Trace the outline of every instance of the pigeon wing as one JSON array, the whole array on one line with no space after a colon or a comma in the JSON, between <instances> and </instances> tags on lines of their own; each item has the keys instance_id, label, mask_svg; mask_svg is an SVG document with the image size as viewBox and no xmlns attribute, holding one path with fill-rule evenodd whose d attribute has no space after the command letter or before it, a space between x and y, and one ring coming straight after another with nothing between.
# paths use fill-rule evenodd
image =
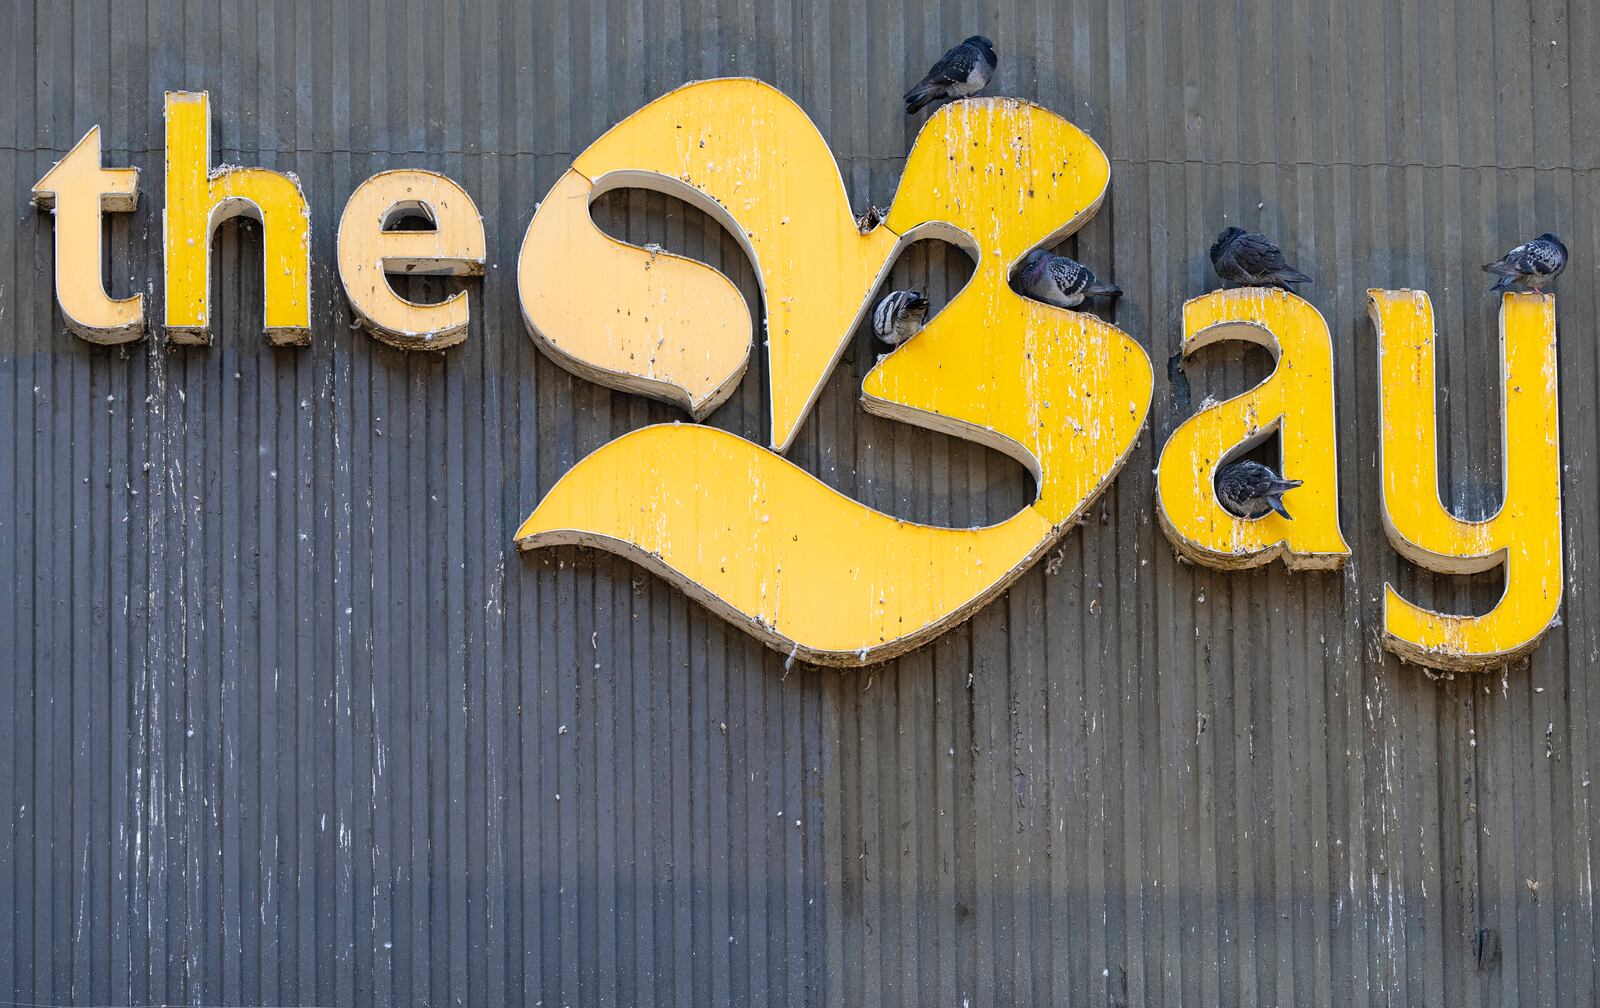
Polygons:
<instances>
[{"instance_id":1,"label":"pigeon wing","mask_svg":"<svg viewBox=\"0 0 1600 1008\"><path fill-rule=\"evenodd\" d=\"M1277 481L1273 473L1264 466L1254 465L1246 465L1239 468L1238 473L1241 496L1247 499L1263 497L1273 492Z\"/></svg>"},{"instance_id":2,"label":"pigeon wing","mask_svg":"<svg viewBox=\"0 0 1600 1008\"><path fill-rule=\"evenodd\" d=\"M1260 234L1246 234L1239 237L1233 244L1230 250L1235 261L1244 272L1252 276L1267 276L1287 268L1288 264L1282 250L1269 239Z\"/></svg>"},{"instance_id":3,"label":"pigeon wing","mask_svg":"<svg viewBox=\"0 0 1600 1008\"><path fill-rule=\"evenodd\" d=\"M1217 274L1225 280L1231 282L1238 282L1247 278L1247 271L1243 269L1238 259L1236 251L1237 242L1230 244L1226 247L1214 251L1212 261Z\"/></svg>"},{"instance_id":4,"label":"pigeon wing","mask_svg":"<svg viewBox=\"0 0 1600 1008\"><path fill-rule=\"evenodd\" d=\"M1094 278L1088 269L1075 261L1065 257L1057 256L1049 262L1049 274L1052 281L1064 296L1072 296L1080 293L1094 282Z\"/></svg>"},{"instance_id":5,"label":"pigeon wing","mask_svg":"<svg viewBox=\"0 0 1600 1008\"><path fill-rule=\"evenodd\" d=\"M1535 240L1520 247L1523 252L1518 265L1522 273L1543 276L1551 276L1558 272L1565 264L1565 258L1560 248L1548 241Z\"/></svg>"},{"instance_id":6,"label":"pigeon wing","mask_svg":"<svg viewBox=\"0 0 1600 1008\"><path fill-rule=\"evenodd\" d=\"M895 295L891 294L881 300L876 307L873 314L873 330L880 337L884 337L892 333L895 310L894 302Z\"/></svg>"},{"instance_id":7,"label":"pigeon wing","mask_svg":"<svg viewBox=\"0 0 1600 1008\"><path fill-rule=\"evenodd\" d=\"M948 84L955 83L966 83L978 58L974 48L964 43L946 52L924 78L924 83Z\"/></svg>"},{"instance_id":8,"label":"pigeon wing","mask_svg":"<svg viewBox=\"0 0 1600 1008\"><path fill-rule=\"evenodd\" d=\"M1302 485L1299 481L1286 480L1270 467L1250 460L1246 460L1229 466L1223 472L1223 481L1228 484L1228 489L1241 499L1263 498L1288 491Z\"/></svg>"}]
</instances>

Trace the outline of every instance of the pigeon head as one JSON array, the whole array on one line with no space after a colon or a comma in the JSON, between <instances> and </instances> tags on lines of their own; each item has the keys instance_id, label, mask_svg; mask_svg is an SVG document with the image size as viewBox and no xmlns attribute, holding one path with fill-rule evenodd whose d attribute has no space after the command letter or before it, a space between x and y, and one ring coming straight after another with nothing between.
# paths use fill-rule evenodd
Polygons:
<instances>
[{"instance_id":1,"label":"pigeon head","mask_svg":"<svg viewBox=\"0 0 1600 1008\"><path fill-rule=\"evenodd\" d=\"M915 290L911 290L905 304L906 310L915 312L920 311L925 312L930 304L929 300L919 291Z\"/></svg>"},{"instance_id":2,"label":"pigeon head","mask_svg":"<svg viewBox=\"0 0 1600 1008\"><path fill-rule=\"evenodd\" d=\"M1024 260L1017 276L1033 278L1042 273L1050 257L1050 253L1044 249L1034 249Z\"/></svg>"},{"instance_id":3,"label":"pigeon head","mask_svg":"<svg viewBox=\"0 0 1600 1008\"><path fill-rule=\"evenodd\" d=\"M1539 240L1551 242L1564 248L1564 246L1560 239L1555 233L1547 231L1539 236Z\"/></svg>"},{"instance_id":4,"label":"pigeon head","mask_svg":"<svg viewBox=\"0 0 1600 1008\"><path fill-rule=\"evenodd\" d=\"M1215 262L1220 252L1238 237L1247 233L1245 229L1235 226L1230 226L1221 231L1210 250L1210 259Z\"/></svg>"},{"instance_id":5,"label":"pigeon head","mask_svg":"<svg viewBox=\"0 0 1600 1008\"><path fill-rule=\"evenodd\" d=\"M996 62L997 58L993 42L985 36L975 35L966 39L964 43L977 47L983 51L988 58L988 61L992 63Z\"/></svg>"}]
</instances>

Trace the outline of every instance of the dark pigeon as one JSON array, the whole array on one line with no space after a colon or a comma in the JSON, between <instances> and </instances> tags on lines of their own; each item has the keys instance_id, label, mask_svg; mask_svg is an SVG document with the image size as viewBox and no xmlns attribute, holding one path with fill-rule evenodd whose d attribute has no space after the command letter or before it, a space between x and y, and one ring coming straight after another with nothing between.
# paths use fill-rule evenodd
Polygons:
<instances>
[{"instance_id":1,"label":"dark pigeon","mask_svg":"<svg viewBox=\"0 0 1600 1008\"><path fill-rule=\"evenodd\" d=\"M1237 517L1252 519L1262 517L1272 510L1286 519L1291 519L1281 500L1283 493L1302 485L1302 481L1282 479L1272 468L1260 463L1246 460L1227 465L1219 473L1216 480L1217 495L1224 508Z\"/></svg>"},{"instance_id":2,"label":"dark pigeon","mask_svg":"<svg viewBox=\"0 0 1600 1008\"><path fill-rule=\"evenodd\" d=\"M899 346L920 331L926 319L930 305L930 301L915 289L891 292L878 303L873 314L873 329L880 340L892 346Z\"/></svg>"},{"instance_id":3,"label":"dark pigeon","mask_svg":"<svg viewBox=\"0 0 1600 1008\"><path fill-rule=\"evenodd\" d=\"M992 42L984 36L974 35L945 53L922 80L904 94L907 114L914 114L929 105L941 100L966 97L976 93L988 84L997 65L998 59Z\"/></svg>"},{"instance_id":4,"label":"dark pigeon","mask_svg":"<svg viewBox=\"0 0 1600 1008\"><path fill-rule=\"evenodd\" d=\"M1555 233L1547 232L1533 240L1517 246L1496 262L1483 266L1483 270L1501 277L1490 290L1497 293L1509 290L1514 284L1520 282L1528 289L1538 292L1547 283L1553 280L1563 272L1568 262L1568 250Z\"/></svg>"},{"instance_id":5,"label":"dark pigeon","mask_svg":"<svg viewBox=\"0 0 1600 1008\"><path fill-rule=\"evenodd\" d=\"M1012 283L1013 288L1019 293L1055 306L1068 309L1075 308L1088 298L1099 295L1119 298L1123 291L1115 285L1099 282L1093 272L1081 264L1069 258L1055 255L1039 248L1029 254Z\"/></svg>"},{"instance_id":6,"label":"dark pigeon","mask_svg":"<svg viewBox=\"0 0 1600 1008\"><path fill-rule=\"evenodd\" d=\"M1282 250L1269 238L1262 234L1250 233L1239 227L1229 227L1222 231L1210 250L1210 259L1217 273L1226 283L1247 286L1278 287L1289 291L1291 284L1311 282L1311 278L1288 265Z\"/></svg>"}]
</instances>

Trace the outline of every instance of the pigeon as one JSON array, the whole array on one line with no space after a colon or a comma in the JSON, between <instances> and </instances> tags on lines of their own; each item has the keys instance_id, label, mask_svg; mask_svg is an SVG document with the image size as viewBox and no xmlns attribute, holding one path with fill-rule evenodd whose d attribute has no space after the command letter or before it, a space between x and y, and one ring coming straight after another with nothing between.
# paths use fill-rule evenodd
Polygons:
<instances>
[{"instance_id":1,"label":"pigeon","mask_svg":"<svg viewBox=\"0 0 1600 1008\"><path fill-rule=\"evenodd\" d=\"M1289 291L1291 284L1311 282L1311 278L1288 265L1280 248L1269 238L1262 234L1250 233L1239 227L1228 227L1221 232L1210 250L1210 259L1217 273L1226 283L1259 287L1278 287Z\"/></svg>"},{"instance_id":2,"label":"pigeon","mask_svg":"<svg viewBox=\"0 0 1600 1008\"><path fill-rule=\"evenodd\" d=\"M922 80L905 93L906 113L913 114L941 99L967 97L983 89L988 83L997 66L998 58L991 41L984 36L974 35L945 53Z\"/></svg>"},{"instance_id":3,"label":"pigeon","mask_svg":"<svg viewBox=\"0 0 1600 1008\"><path fill-rule=\"evenodd\" d=\"M1120 288L1112 284L1101 283L1088 268L1069 258L1055 255L1043 249L1037 249L1028 255L1012 283L1013 288L1019 293L1055 306L1068 309L1075 308L1088 298L1099 295L1118 297L1123 293Z\"/></svg>"},{"instance_id":4,"label":"pigeon","mask_svg":"<svg viewBox=\"0 0 1600 1008\"><path fill-rule=\"evenodd\" d=\"M877 305L873 313L873 330L881 341L892 346L898 346L906 342L922 328L930 307L930 301L917 290L903 290L889 293Z\"/></svg>"},{"instance_id":5,"label":"pigeon","mask_svg":"<svg viewBox=\"0 0 1600 1008\"><path fill-rule=\"evenodd\" d=\"M1246 460L1230 464L1221 470L1216 479L1217 496L1224 508L1237 517L1253 519L1274 511L1286 519L1291 518L1280 499L1284 493L1302 485L1302 481L1284 479L1270 467L1260 463Z\"/></svg>"},{"instance_id":6,"label":"pigeon","mask_svg":"<svg viewBox=\"0 0 1600 1008\"><path fill-rule=\"evenodd\" d=\"M1521 282L1528 289L1538 291L1564 271L1568 260L1568 250L1555 233L1547 232L1533 240L1517 246L1496 262L1483 266L1483 270L1501 277L1490 290L1497 293L1509 290L1514 283Z\"/></svg>"},{"instance_id":7,"label":"pigeon","mask_svg":"<svg viewBox=\"0 0 1600 1008\"><path fill-rule=\"evenodd\" d=\"M865 210L853 216L858 230L864 234L870 232L886 219L888 211L875 205L869 203Z\"/></svg>"}]
</instances>

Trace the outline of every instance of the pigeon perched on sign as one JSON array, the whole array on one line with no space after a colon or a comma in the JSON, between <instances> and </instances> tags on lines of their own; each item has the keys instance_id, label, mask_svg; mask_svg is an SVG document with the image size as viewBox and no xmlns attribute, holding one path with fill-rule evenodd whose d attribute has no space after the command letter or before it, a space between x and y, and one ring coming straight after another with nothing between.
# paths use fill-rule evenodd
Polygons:
<instances>
[{"instance_id":1,"label":"pigeon perched on sign","mask_svg":"<svg viewBox=\"0 0 1600 1008\"><path fill-rule=\"evenodd\" d=\"M873 313L873 329L880 341L898 347L920 331L926 319L930 305L929 300L916 290L903 290L889 293L877 305Z\"/></svg>"},{"instance_id":2,"label":"pigeon perched on sign","mask_svg":"<svg viewBox=\"0 0 1600 1008\"><path fill-rule=\"evenodd\" d=\"M1311 282L1311 278L1290 266L1280 248L1268 237L1234 226L1223 230L1210 250L1210 259L1218 275L1227 283L1245 286L1274 287L1291 290L1290 284Z\"/></svg>"},{"instance_id":3,"label":"pigeon perched on sign","mask_svg":"<svg viewBox=\"0 0 1600 1008\"><path fill-rule=\"evenodd\" d=\"M904 94L907 114L914 114L923 108L939 100L967 97L978 92L988 84L997 65L998 59L992 42L984 36L974 35L945 53L922 80Z\"/></svg>"},{"instance_id":4,"label":"pigeon perched on sign","mask_svg":"<svg viewBox=\"0 0 1600 1008\"><path fill-rule=\"evenodd\" d=\"M1547 232L1533 240L1517 246L1496 262L1483 266L1483 270L1501 277L1491 290L1498 293L1509 290L1513 284L1520 282L1529 290L1540 291L1543 285L1553 280L1564 271L1568 260L1568 250L1555 233Z\"/></svg>"},{"instance_id":5,"label":"pigeon perched on sign","mask_svg":"<svg viewBox=\"0 0 1600 1008\"><path fill-rule=\"evenodd\" d=\"M873 204L869 204L865 210L856 214L854 218L858 230L864 234L872 231L886 219L888 211Z\"/></svg>"},{"instance_id":6,"label":"pigeon perched on sign","mask_svg":"<svg viewBox=\"0 0 1600 1008\"><path fill-rule=\"evenodd\" d=\"M1028 255L1011 285L1019 293L1055 306L1068 309L1077 308L1086 298L1097 296L1120 297L1123 291L1114 284L1101 283L1087 267L1069 258L1038 249Z\"/></svg>"},{"instance_id":7,"label":"pigeon perched on sign","mask_svg":"<svg viewBox=\"0 0 1600 1008\"><path fill-rule=\"evenodd\" d=\"M1217 476L1216 487L1218 499L1226 510L1240 518L1260 518L1272 510L1286 519L1292 518L1281 501L1283 493L1302 485L1303 481L1282 479L1272 468L1258 462L1246 460L1226 465Z\"/></svg>"}]
</instances>

